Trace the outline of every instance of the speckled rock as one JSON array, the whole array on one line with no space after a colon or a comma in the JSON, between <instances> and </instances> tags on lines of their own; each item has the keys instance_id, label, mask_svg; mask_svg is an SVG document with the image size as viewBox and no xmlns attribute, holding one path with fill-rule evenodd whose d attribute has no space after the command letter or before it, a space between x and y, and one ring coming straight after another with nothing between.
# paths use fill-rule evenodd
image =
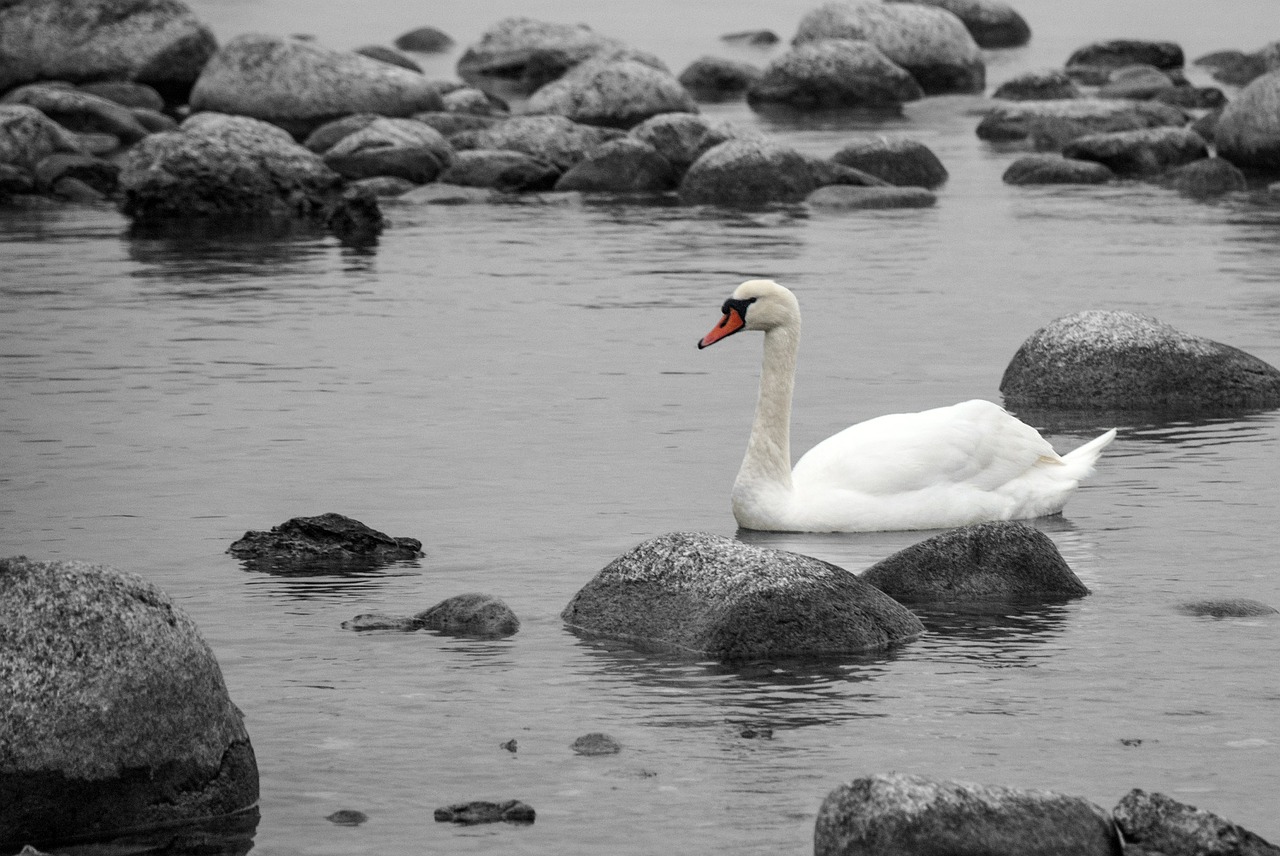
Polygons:
<instances>
[{"instance_id":1,"label":"speckled rock","mask_svg":"<svg viewBox=\"0 0 1280 856\"><path fill-rule=\"evenodd\" d=\"M849 39L870 41L893 62L908 71L927 94L982 92L985 85L985 63L980 49L959 18L944 9L912 3L883 3L866 0L843 2L836 0L813 9L802 17L793 40L794 45L829 39Z\"/></svg>"},{"instance_id":2,"label":"speckled rock","mask_svg":"<svg viewBox=\"0 0 1280 856\"><path fill-rule=\"evenodd\" d=\"M1082 96L1081 90L1064 71L1057 69L1038 69L1024 72L1004 82L993 91L992 98L1017 101L1046 101L1078 98Z\"/></svg>"},{"instance_id":3,"label":"speckled rock","mask_svg":"<svg viewBox=\"0 0 1280 856\"><path fill-rule=\"evenodd\" d=\"M576 738L570 746L575 754L590 756L612 755L621 752L622 746L620 742L608 734L601 732L592 732Z\"/></svg>"},{"instance_id":4,"label":"speckled rock","mask_svg":"<svg viewBox=\"0 0 1280 856\"><path fill-rule=\"evenodd\" d=\"M453 149L441 133L432 127L409 118L379 118L341 138L324 152L324 161L331 168L348 179L359 179L382 175L400 177L419 184L433 180L453 159Z\"/></svg>"},{"instance_id":5,"label":"speckled rock","mask_svg":"<svg viewBox=\"0 0 1280 856\"><path fill-rule=\"evenodd\" d=\"M830 792L820 807L815 827L814 856L918 856L923 853L980 854L987 856L1121 856L1122 846L1106 811L1082 798L1047 791L934 780L895 773L857 779Z\"/></svg>"},{"instance_id":6,"label":"speckled rock","mask_svg":"<svg viewBox=\"0 0 1280 856\"><path fill-rule=\"evenodd\" d=\"M1186 333L1153 318L1122 311L1093 310L1062 317L1032 334L1020 347L1005 371L1000 387L1008 406L1024 408L1223 410L1280 406L1280 370L1236 348Z\"/></svg>"},{"instance_id":7,"label":"speckled rock","mask_svg":"<svg viewBox=\"0 0 1280 856\"><path fill-rule=\"evenodd\" d=\"M628 129L655 115L674 112L696 113L698 108L693 98L670 73L635 60L602 60L588 60L577 66L560 78L538 89L524 105L523 113L560 115L582 124Z\"/></svg>"},{"instance_id":8,"label":"speckled rock","mask_svg":"<svg viewBox=\"0 0 1280 856\"><path fill-rule=\"evenodd\" d=\"M1280 69L1263 75L1248 84L1223 110L1216 123L1214 137L1218 155L1239 167L1275 171L1280 170Z\"/></svg>"},{"instance_id":9,"label":"speckled rock","mask_svg":"<svg viewBox=\"0 0 1280 856\"><path fill-rule=\"evenodd\" d=\"M1135 788L1123 797L1113 811L1114 819L1128 843L1136 845L1148 852L1157 852L1166 856L1280 856L1280 848L1251 832L1212 813L1179 802L1160 793L1149 793Z\"/></svg>"},{"instance_id":10,"label":"speckled rock","mask_svg":"<svg viewBox=\"0 0 1280 856\"><path fill-rule=\"evenodd\" d=\"M1206 157L1171 170L1161 177L1161 183L1189 196L1199 198L1213 197L1232 192L1241 192L1247 190L1247 181L1243 172L1225 159L1216 157Z\"/></svg>"},{"instance_id":11,"label":"speckled rock","mask_svg":"<svg viewBox=\"0 0 1280 856\"><path fill-rule=\"evenodd\" d=\"M352 562L384 562L416 558L422 555L420 541L412 538L393 538L341 514L328 513L318 516L293 518L267 531L248 531L228 548L227 552L245 561L257 563L321 563L341 565Z\"/></svg>"},{"instance_id":12,"label":"speckled rock","mask_svg":"<svg viewBox=\"0 0 1280 856\"><path fill-rule=\"evenodd\" d=\"M313 130L303 141L303 145L309 150L318 154L323 154L339 141L349 135L361 130L380 118L379 114L373 113L359 113L346 116L324 124Z\"/></svg>"},{"instance_id":13,"label":"speckled rock","mask_svg":"<svg viewBox=\"0 0 1280 856\"><path fill-rule=\"evenodd\" d=\"M977 137L987 141L1001 143L1021 142L1030 143L1036 150L1059 150L1073 139L1091 134L1165 127L1182 128L1186 123L1186 115L1182 110L1157 102L1141 102L1088 98L1041 101L1020 101L1003 103L988 111L976 128Z\"/></svg>"},{"instance_id":14,"label":"speckled rock","mask_svg":"<svg viewBox=\"0 0 1280 856\"><path fill-rule=\"evenodd\" d=\"M1041 531L1023 523L1006 521L978 524L949 530L908 547L880 561L859 575L861 579L903 603L936 602L960 603L999 600L1021 601L1072 598L1086 596L1090 592L1069 567L1050 538Z\"/></svg>"},{"instance_id":15,"label":"speckled rock","mask_svg":"<svg viewBox=\"0 0 1280 856\"><path fill-rule=\"evenodd\" d=\"M190 100L191 110L220 112L257 118L276 124L301 138L322 124L352 113L369 112L395 117L406 117L420 111L439 110L443 107L439 92L424 75L347 51L333 50L312 42L250 33L235 37L219 50L203 69L192 90Z\"/></svg>"},{"instance_id":16,"label":"speckled rock","mask_svg":"<svg viewBox=\"0 0 1280 856\"><path fill-rule=\"evenodd\" d=\"M919 99L924 93L914 78L905 70L890 60L879 48L865 40L832 39L799 44L767 65L760 77L748 87L747 100L752 107L782 105L801 110L841 108L899 109L903 103Z\"/></svg>"},{"instance_id":17,"label":"speckled rock","mask_svg":"<svg viewBox=\"0 0 1280 856\"><path fill-rule=\"evenodd\" d=\"M45 84L32 84L8 91L0 100L4 104L24 104L36 108L68 130L76 132L97 132L111 134L125 143L134 143L149 133L129 109L110 100L66 86Z\"/></svg>"},{"instance_id":18,"label":"speckled rock","mask_svg":"<svg viewBox=\"0 0 1280 856\"><path fill-rule=\"evenodd\" d=\"M1234 598L1230 599L1217 599L1194 601L1182 603L1177 606L1178 611L1191 616L1218 618L1238 618L1259 617L1279 614L1280 610L1259 601L1245 598Z\"/></svg>"},{"instance_id":19,"label":"speckled rock","mask_svg":"<svg viewBox=\"0 0 1280 856\"><path fill-rule=\"evenodd\" d=\"M65 153L84 154L84 150L74 135L36 108L25 105L10 105L0 104L0 164L10 164L29 172L34 170L36 164L52 154L61 152Z\"/></svg>"},{"instance_id":20,"label":"speckled rock","mask_svg":"<svg viewBox=\"0 0 1280 856\"><path fill-rule=\"evenodd\" d=\"M36 562L14 557L0 563L0 747L0 848L28 843L51 844L227 814L252 808L258 799L258 771L241 713L229 699L218 664L190 618L163 593L139 577L83 562Z\"/></svg>"},{"instance_id":21,"label":"speckled rock","mask_svg":"<svg viewBox=\"0 0 1280 856\"><path fill-rule=\"evenodd\" d=\"M570 191L625 194L649 194L662 193L675 189L679 176L672 165L652 145L629 137L608 142L595 149L583 160L564 173L554 186L557 191Z\"/></svg>"},{"instance_id":22,"label":"speckled rock","mask_svg":"<svg viewBox=\"0 0 1280 856\"><path fill-rule=\"evenodd\" d=\"M509 115L480 115L447 111L426 111L419 113L415 113L411 118L435 128L449 140L456 150L460 147L453 137L458 134L490 128L509 118Z\"/></svg>"},{"instance_id":23,"label":"speckled rock","mask_svg":"<svg viewBox=\"0 0 1280 856\"><path fill-rule=\"evenodd\" d=\"M832 161L858 169L875 176L895 186L934 189L946 182L949 173L935 153L924 144L910 138L881 136L851 141L832 154Z\"/></svg>"},{"instance_id":24,"label":"speckled rock","mask_svg":"<svg viewBox=\"0 0 1280 856\"><path fill-rule=\"evenodd\" d=\"M506 603L496 596L479 593L468 593L449 598L417 614L414 618L422 628L450 635L490 638L502 638L515 634L520 628L519 620Z\"/></svg>"},{"instance_id":25,"label":"speckled rock","mask_svg":"<svg viewBox=\"0 0 1280 856\"><path fill-rule=\"evenodd\" d=\"M805 203L813 207L831 210L854 210L919 208L930 207L936 204L936 195L929 190L919 187L878 187L846 185L828 185L814 191L806 197Z\"/></svg>"},{"instance_id":26,"label":"speckled rock","mask_svg":"<svg viewBox=\"0 0 1280 856\"><path fill-rule=\"evenodd\" d=\"M128 4L115 0L19 0L0 4L0 92L36 80L60 80L74 82L109 80L128 80L148 84L174 101L182 100L217 47L212 31L200 22L185 3L168 0L132 0Z\"/></svg>"},{"instance_id":27,"label":"speckled rock","mask_svg":"<svg viewBox=\"0 0 1280 856\"><path fill-rule=\"evenodd\" d=\"M1090 135L1077 138L1062 148L1062 155L1067 158L1097 162L1106 166L1117 175L1140 177L1158 175L1168 170L1209 156L1208 145L1198 133L1186 128L1152 128Z\"/></svg>"},{"instance_id":28,"label":"speckled rock","mask_svg":"<svg viewBox=\"0 0 1280 856\"><path fill-rule=\"evenodd\" d=\"M508 193L551 190L562 173L552 165L531 155L515 151L487 149L460 151L454 155L453 162L438 178L439 182L471 187L489 188Z\"/></svg>"},{"instance_id":29,"label":"speckled rock","mask_svg":"<svg viewBox=\"0 0 1280 856\"><path fill-rule=\"evenodd\" d=\"M1139 65L1149 65L1161 70L1181 69L1186 62L1181 46L1172 42L1135 39L1117 39L1087 44L1074 51L1068 58L1065 65L1068 73L1087 82L1103 83L1112 71L1126 66Z\"/></svg>"},{"instance_id":30,"label":"speckled rock","mask_svg":"<svg viewBox=\"0 0 1280 856\"><path fill-rule=\"evenodd\" d=\"M1112 180L1117 176L1103 164L1090 161L1068 159L1056 154L1030 154L1018 158L1011 163L1002 176L1003 182L1013 185L1078 184L1101 184Z\"/></svg>"},{"instance_id":31,"label":"speckled rock","mask_svg":"<svg viewBox=\"0 0 1280 856\"><path fill-rule=\"evenodd\" d=\"M434 819L438 822L451 822L466 825L499 822L529 824L535 821L536 814L533 808L520 800L511 800L501 803L482 801L455 804L445 807L434 809Z\"/></svg>"},{"instance_id":32,"label":"speckled rock","mask_svg":"<svg viewBox=\"0 0 1280 856\"><path fill-rule=\"evenodd\" d=\"M522 152L550 163L563 172L587 157L588 153L605 142L625 135L622 130L580 124L562 116L516 116L470 134L466 146L460 146L457 137L449 138L456 148L509 150Z\"/></svg>"},{"instance_id":33,"label":"speckled rock","mask_svg":"<svg viewBox=\"0 0 1280 856\"><path fill-rule=\"evenodd\" d=\"M823 655L877 650L915 639L924 629L916 617L895 601L841 568L803 555L754 547L727 538L701 533L673 533L646 541L609 564L576 594L561 614L570 627L586 635L625 640L643 648L682 651L726 660Z\"/></svg>"},{"instance_id":34,"label":"speckled rock","mask_svg":"<svg viewBox=\"0 0 1280 856\"><path fill-rule=\"evenodd\" d=\"M677 190L681 203L693 205L701 204L745 208L802 201L817 188L831 184L855 184L871 186L882 184L880 180L852 168L804 154L776 142L761 138L740 138L725 142L707 151L686 172Z\"/></svg>"},{"instance_id":35,"label":"speckled rock","mask_svg":"<svg viewBox=\"0 0 1280 856\"><path fill-rule=\"evenodd\" d=\"M710 120L701 115L685 113L669 113L652 117L631 129L627 136L653 146L672 166L681 176L704 153L719 144L735 138L749 137L760 138L760 134L753 130L744 130L722 122Z\"/></svg>"},{"instance_id":36,"label":"speckled rock","mask_svg":"<svg viewBox=\"0 0 1280 856\"><path fill-rule=\"evenodd\" d=\"M761 69L751 63L721 57L703 56L692 61L677 77L678 81L696 100L712 102L726 101L744 97L751 84L761 77Z\"/></svg>"},{"instance_id":37,"label":"speckled rock","mask_svg":"<svg viewBox=\"0 0 1280 856\"><path fill-rule=\"evenodd\" d=\"M960 19L979 47L986 49L1017 47L1027 44L1031 37L1031 29L1025 18L1010 5L999 0L894 0L894 2L916 2L938 7L950 12Z\"/></svg>"}]
</instances>

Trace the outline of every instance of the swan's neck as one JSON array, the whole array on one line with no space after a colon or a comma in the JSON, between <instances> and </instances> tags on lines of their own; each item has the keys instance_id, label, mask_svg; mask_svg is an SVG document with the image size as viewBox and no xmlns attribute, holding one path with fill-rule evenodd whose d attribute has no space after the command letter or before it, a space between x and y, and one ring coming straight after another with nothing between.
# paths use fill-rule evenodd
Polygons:
<instances>
[{"instance_id":1,"label":"swan's neck","mask_svg":"<svg viewBox=\"0 0 1280 856\"><path fill-rule=\"evenodd\" d=\"M798 319L795 324L772 328L765 333L764 354L757 407L746 453L735 484L735 488L767 487L791 489L790 418L800 333Z\"/></svg>"}]
</instances>

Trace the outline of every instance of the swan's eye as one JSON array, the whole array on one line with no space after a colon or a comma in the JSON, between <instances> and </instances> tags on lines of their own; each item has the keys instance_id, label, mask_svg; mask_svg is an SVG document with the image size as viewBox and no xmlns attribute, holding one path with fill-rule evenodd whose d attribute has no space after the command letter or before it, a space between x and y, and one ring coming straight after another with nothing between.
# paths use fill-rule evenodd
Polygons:
<instances>
[{"instance_id":1,"label":"swan's eye","mask_svg":"<svg viewBox=\"0 0 1280 856\"><path fill-rule=\"evenodd\" d=\"M736 310L739 315L745 320L747 308L750 304L756 302L757 298L753 297L748 299L738 299L730 298L725 301L721 308L722 313L727 317L731 310Z\"/></svg>"}]
</instances>

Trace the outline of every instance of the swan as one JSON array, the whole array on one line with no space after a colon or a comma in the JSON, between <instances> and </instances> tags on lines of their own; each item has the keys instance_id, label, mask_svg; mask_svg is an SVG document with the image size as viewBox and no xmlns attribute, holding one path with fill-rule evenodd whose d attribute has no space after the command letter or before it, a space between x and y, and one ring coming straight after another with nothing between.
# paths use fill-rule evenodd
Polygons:
<instances>
[{"instance_id":1,"label":"swan","mask_svg":"<svg viewBox=\"0 0 1280 856\"><path fill-rule=\"evenodd\" d=\"M791 468L790 418L801 323L798 300L790 290L768 279L743 282L722 305L723 318L697 343L700 350L745 329L764 331L764 353L757 406L745 456L732 489L732 510L743 529L800 532L844 532L951 528L985 521L1023 519L1057 514L1116 434L1114 428L1061 457L1038 432L990 401L974 400L920 412L885 415L853 425L817 444Z\"/></svg>"}]
</instances>

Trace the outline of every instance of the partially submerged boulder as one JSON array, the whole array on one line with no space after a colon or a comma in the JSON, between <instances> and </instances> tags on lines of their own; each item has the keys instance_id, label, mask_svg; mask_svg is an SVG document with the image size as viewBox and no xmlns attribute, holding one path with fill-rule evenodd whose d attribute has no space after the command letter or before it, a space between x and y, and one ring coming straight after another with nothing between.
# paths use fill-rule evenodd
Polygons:
<instances>
[{"instance_id":1,"label":"partially submerged boulder","mask_svg":"<svg viewBox=\"0 0 1280 856\"><path fill-rule=\"evenodd\" d=\"M563 116L542 115L538 116L517 116L469 134L464 146L456 136L449 139L457 149L496 149L522 152L550 163L562 172L585 159L590 152L606 141L624 136L624 132L618 129L579 124Z\"/></svg>"},{"instance_id":2,"label":"partially submerged boulder","mask_svg":"<svg viewBox=\"0 0 1280 856\"><path fill-rule=\"evenodd\" d=\"M1018 349L999 384L1007 405L1019 408L1117 409L1210 411L1280 406L1280 370L1255 357L1229 345L1185 333L1154 318L1123 311L1090 310L1060 318L1032 334Z\"/></svg>"},{"instance_id":3,"label":"partially submerged boulder","mask_svg":"<svg viewBox=\"0 0 1280 856\"><path fill-rule=\"evenodd\" d=\"M620 194L652 194L663 193L674 189L679 177L671 163L651 145L640 140L627 137L605 143L593 151L583 160L564 173L554 187L558 191L598 192Z\"/></svg>"},{"instance_id":4,"label":"partially submerged boulder","mask_svg":"<svg viewBox=\"0 0 1280 856\"><path fill-rule=\"evenodd\" d=\"M229 698L217 661L190 618L165 594L138 576L83 562L36 562L20 557L0 561L0 739L0 848L71 843L253 810L258 798L258 771L243 716Z\"/></svg>"},{"instance_id":5,"label":"partially submerged boulder","mask_svg":"<svg viewBox=\"0 0 1280 856\"><path fill-rule=\"evenodd\" d=\"M1178 603L1177 610L1185 615L1218 619L1225 618L1254 618L1279 614L1280 610L1259 601L1247 598L1214 599Z\"/></svg>"},{"instance_id":6,"label":"partially submerged boulder","mask_svg":"<svg viewBox=\"0 0 1280 856\"><path fill-rule=\"evenodd\" d=\"M452 164L437 178L442 183L473 187L488 188L507 193L551 190L561 175L561 171L550 164L531 155L515 151L491 149L475 149L455 153Z\"/></svg>"},{"instance_id":7,"label":"partially submerged boulder","mask_svg":"<svg viewBox=\"0 0 1280 856\"><path fill-rule=\"evenodd\" d=\"M692 61L678 76L679 83L697 100L712 102L726 101L743 97L749 88L761 75L761 70L751 63L719 57L703 56Z\"/></svg>"},{"instance_id":8,"label":"partially submerged boulder","mask_svg":"<svg viewBox=\"0 0 1280 856\"><path fill-rule=\"evenodd\" d=\"M481 593L468 593L448 598L427 609L412 616L401 616L383 613L369 613L358 615L342 624L343 629L358 631L385 631L414 632L425 629L436 631L445 635L493 639L506 637L518 632L520 625L519 619L503 600L495 596Z\"/></svg>"},{"instance_id":9,"label":"partially submerged boulder","mask_svg":"<svg viewBox=\"0 0 1280 856\"><path fill-rule=\"evenodd\" d=\"M918 619L896 601L837 566L798 554L754 547L727 538L701 533L673 533L646 541L609 564L575 595L561 615L570 628L592 636L624 640L638 646L736 660L775 657L802 657L875 651L915 639L924 630Z\"/></svg>"},{"instance_id":10,"label":"partially submerged boulder","mask_svg":"<svg viewBox=\"0 0 1280 856\"><path fill-rule=\"evenodd\" d=\"M980 139L997 143L1028 142L1037 150L1059 150L1073 139L1091 134L1162 127L1184 127L1187 118L1182 110L1159 102L1137 102L1111 99L1079 98L1042 101L1020 101L1003 103L988 111L975 130Z\"/></svg>"},{"instance_id":11,"label":"partially submerged boulder","mask_svg":"<svg viewBox=\"0 0 1280 856\"><path fill-rule=\"evenodd\" d=\"M825 185L807 196L805 202L810 206L831 210L856 210L918 208L930 207L936 204L936 194L922 187L872 186L842 185Z\"/></svg>"},{"instance_id":12,"label":"partially submerged boulder","mask_svg":"<svg viewBox=\"0 0 1280 856\"><path fill-rule=\"evenodd\" d=\"M877 856L918 856L923 853L980 854L987 856L1121 856L1123 848L1111 819L1104 810L1083 798L1047 791L947 781L894 773L861 778L835 788L821 804L815 827L814 856L850 856L873 853Z\"/></svg>"},{"instance_id":13,"label":"partially submerged boulder","mask_svg":"<svg viewBox=\"0 0 1280 856\"><path fill-rule=\"evenodd\" d=\"M1069 567L1050 538L1038 529L1015 520L976 524L946 531L904 549L880 561L859 575L861 579L903 603L973 603L989 601L1035 601L1082 597L1090 592Z\"/></svg>"},{"instance_id":14,"label":"partially submerged boulder","mask_svg":"<svg viewBox=\"0 0 1280 856\"><path fill-rule=\"evenodd\" d=\"M1000 84L992 94L992 98L1016 101L1047 101L1078 98L1082 96L1081 90L1064 71L1057 69L1036 69L1024 72Z\"/></svg>"},{"instance_id":15,"label":"partially submerged boulder","mask_svg":"<svg viewBox=\"0 0 1280 856\"><path fill-rule=\"evenodd\" d=\"M840 108L899 109L903 103L919 99L924 94L916 80L868 40L829 39L799 44L770 63L747 90L747 101L753 107L781 105L801 110Z\"/></svg>"},{"instance_id":16,"label":"partially submerged boulder","mask_svg":"<svg viewBox=\"0 0 1280 856\"><path fill-rule=\"evenodd\" d=\"M1148 65L1161 70L1180 70L1186 62L1181 46L1173 42L1136 39L1116 39L1091 43L1078 48L1066 60L1067 73L1086 83L1104 83L1111 73L1123 67L1137 65Z\"/></svg>"},{"instance_id":17,"label":"partially submerged boulder","mask_svg":"<svg viewBox=\"0 0 1280 856\"><path fill-rule=\"evenodd\" d=\"M359 179L377 176L395 176L420 184L434 180L453 158L452 148L442 134L433 127L412 119L379 117L340 139L324 151L323 159L328 166L348 179Z\"/></svg>"},{"instance_id":18,"label":"partially submerged boulder","mask_svg":"<svg viewBox=\"0 0 1280 856\"><path fill-rule=\"evenodd\" d=\"M832 154L832 161L873 175L895 186L934 189L946 182L949 173L935 153L924 144L910 138L878 136L851 141Z\"/></svg>"},{"instance_id":19,"label":"partially submerged boulder","mask_svg":"<svg viewBox=\"0 0 1280 856\"><path fill-rule=\"evenodd\" d=\"M1017 47L1027 44L1031 37L1031 29L1024 17L1010 5L999 0L892 0L892 2L915 2L938 7L950 12L960 19L979 47L986 49Z\"/></svg>"},{"instance_id":20,"label":"partially submerged boulder","mask_svg":"<svg viewBox=\"0 0 1280 856\"><path fill-rule=\"evenodd\" d=\"M84 150L75 136L34 107L16 104L0 104L0 164L10 164L31 173L40 161L56 153L84 154Z\"/></svg>"},{"instance_id":21,"label":"partially submerged boulder","mask_svg":"<svg viewBox=\"0 0 1280 856\"><path fill-rule=\"evenodd\" d=\"M1280 68L1261 76L1250 83L1224 108L1215 125L1214 138L1218 155L1239 167L1280 172Z\"/></svg>"},{"instance_id":22,"label":"partially submerged boulder","mask_svg":"<svg viewBox=\"0 0 1280 856\"><path fill-rule=\"evenodd\" d=\"M394 538L341 514L328 513L318 516L293 518L267 531L248 531L228 548L228 552L247 562L266 565L321 564L339 567L351 563L380 563L417 558L422 555L420 540L404 537Z\"/></svg>"},{"instance_id":23,"label":"partially submerged boulder","mask_svg":"<svg viewBox=\"0 0 1280 856\"><path fill-rule=\"evenodd\" d=\"M499 822L530 824L535 821L536 813L532 807L520 800L509 800L501 803L486 801L476 801L454 804L434 810L434 819L438 822L450 822L466 825Z\"/></svg>"},{"instance_id":24,"label":"partially submerged boulder","mask_svg":"<svg viewBox=\"0 0 1280 856\"><path fill-rule=\"evenodd\" d=\"M801 153L784 145L766 139L750 137L730 140L707 151L686 172L678 188L679 200L685 204L747 208L802 201L817 188L832 184L856 184L874 186L884 182L856 169Z\"/></svg>"},{"instance_id":25,"label":"partially submerged boulder","mask_svg":"<svg viewBox=\"0 0 1280 856\"><path fill-rule=\"evenodd\" d=\"M1011 163L1003 174L1002 179L1005 183L1013 185L1081 184L1101 184L1113 180L1116 176L1107 166L1093 161L1069 159L1057 154L1029 154L1018 158Z\"/></svg>"},{"instance_id":26,"label":"partially submerged boulder","mask_svg":"<svg viewBox=\"0 0 1280 856\"><path fill-rule=\"evenodd\" d=\"M1221 157L1205 157L1170 170L1161 177L1161 183L1191 197L1200 198L1215 197L1227 193L1246 191L1248 182L1243 171Z\"/></svg>"},{"instance_id":27,"label":"partially submerged boulder","mask_svg":"<svg viewBox=\"0 0 1280 856\"><path fill-rule=\"evenodd\" d=\"M1123 797L1113 811L1114 820L1128 843L1141 848L1143 852L1163 854L1167 856L1280 856L1280 849L1257 835L1217 815L1180 802L1160 793L1150 793L1134 788Z\"/></svg>"},{"instance_id":28,"label":"partially submerged boulder","mask_svg":"<svg viewBox=\"0 0 1280 856\"><path fill-rule=\"evenodd\" d=\"M559 79L540 88L530 97L523 109L523 113L560 115L582 124L628 129L655 115L674 112L696 113L698 108L693 98L670 73L632 59L588 61L576 67Z\"/></svg>"},{"instance_id":29,"label":"partially submerged boulder","mask_svg":"<svg viewBox=\"0 0 1280 856\"><path fill-rule=\"evenodd\" d=\"M1187 128L1165 127L1087 135L1077 138L1062 148L1063 157L1100 163L1117 175L1127 177L1148 177L1158 175L1168 170L1209 156L1208 145L1199 134Z\"/></svg>"}]
</instances>

